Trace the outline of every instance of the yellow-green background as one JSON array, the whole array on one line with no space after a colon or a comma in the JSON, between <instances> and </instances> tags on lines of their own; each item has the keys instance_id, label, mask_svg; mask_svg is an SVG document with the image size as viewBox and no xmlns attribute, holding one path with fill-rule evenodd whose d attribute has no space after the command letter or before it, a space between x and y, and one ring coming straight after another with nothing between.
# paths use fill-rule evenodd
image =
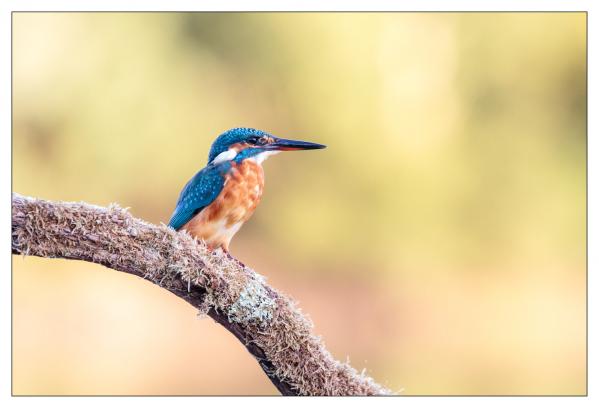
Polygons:
<instances>
[{"instance_id":1,"label":"yellow-green background","mask_svg":"<svg viewBox=\"0 0 599 408\"><path fill-rule=\"evenodd\" d=\"M404 394L582 394L586 392L585 270L586 100L586 17L584 13L404 13L90 14L14 13L13 22L13 191L54 200L82 200L104 206L114 201L150 223L167 222L183 184L205 163L211 140L226 129L239 126L257 127L282 137L303 139L328 144L328 150L282 154L265 162L266 188L261 206L232 242L231 253L269 278L269 283L296 298L335 357L367 370L378 382ZM201 320L187 303L143 280L88 263L13 257L13 393L18 394L271 394L277 392L244 348L227 331L208 319Z\"/></svg>"}]
</instances>

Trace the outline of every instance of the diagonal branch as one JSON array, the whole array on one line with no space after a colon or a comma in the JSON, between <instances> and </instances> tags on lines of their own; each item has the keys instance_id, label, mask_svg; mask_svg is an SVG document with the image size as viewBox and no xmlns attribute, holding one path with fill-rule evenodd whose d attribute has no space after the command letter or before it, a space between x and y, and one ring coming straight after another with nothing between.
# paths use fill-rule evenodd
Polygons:
<instances>
[{"instance_id":1,"label":"diagonal branch","mask_svg":"<svg viewBox=\"0 0 599 408\"><path fill-rule=\"evenodd\" d=\"M348 364L337 362L325 348L321 340L311 332L312 324L298 309L290 298L278 292L266 284L263 277L221 251L211 252L205 246L184 232L177 232L165 226L156 226L133 217L125 210L115 205L105 208L83 203L51 202L12 194L12 253L44 257L84 260L144 278L175 294L215 320L236 336L258 362L271 381L283 395L377 395L391 393L367 376L359 373Z\"/></svg>"}]
</instances>

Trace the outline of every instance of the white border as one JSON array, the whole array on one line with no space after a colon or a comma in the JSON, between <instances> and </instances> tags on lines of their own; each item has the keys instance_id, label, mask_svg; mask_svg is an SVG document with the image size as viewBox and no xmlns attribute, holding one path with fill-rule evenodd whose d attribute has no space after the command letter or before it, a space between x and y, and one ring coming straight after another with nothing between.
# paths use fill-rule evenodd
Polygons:
<instances>
[{"instance_id":1,"label":"white border","mask_svg":"<svg viewBox=\"0 0 599 408\"><path fill-rule=\"evenodd\" d=\"M84 2L75 0L60 0L56 1L38 0L4 0L2 9L22 11L67 11L71 10L80 11L117 11L121 10L136 11L285 11L474 11L581 11L590 9L592 1L588 0L546 0L542 2L531 0L478 1L474 0L460 0L456 1L438 0L426 0L418 2L402 0L398 0L391 2L387 0L372 0L368 1L350 0L329 0L325 2L316 0L291 1L273 0L255 0L250 2L242 0L201 1L195 0L146 0L142 2L134 0L89 0Z\"/></svg>"},{"instance_id":2,"label":"white border","mask_svg":"<svg viewBox=\"0 0 599 408\"><path fill-rule=\"evenodd\" d=\"M10 325L11 295L10 291L9 218L10 205L8 201L10 182L11 121L10 66L11 11L117 11L121 10L140 11L154 10L159 11L297 11L474 11L588 11L589 71L589 125L588 129L589 165L589 209L597 202L597 179L598 173L597 148L593 138L597 133L594 118L597 83L591 73L597 72L597 30L593 25L595 11L599 10L594 1L527 1L522 0L490 1L426 1L416 2L380 0L361 1L347 0L313 1L252 1L206 1L174 0L170 1L146 0L91 0L83 2L71 0L49 1L28 1L4 0L0 3L0 51L1 59L0 76L2 83L0 97L0 151L5 159L1 161L2 176L0 180L4 199L0 201L1 227L2 269L0 291L0 312L2 316L0 330L0 405L26 406L41 404L47 407L80 406L102 406L115 403L139 405L150 407L166 405L193 406L200 404L223 404L273 406L284 401L280 398L264 397L209 397L201 402L191 397L132 398L28 397L10 397L11 371ZM588 397L428 397L374 398L367 401L363 398L313 398L309 400L297 398L287 398L284 402L293 405L308 403L324 406L331 403L352 406L367 404L419 407L437 404L446 407L494 407L539 405L545 407L558 407L599 406L598 388L595 374L598 367L597 355L593 346L598 344L597 327L594 323L595 314L590 313L589 324L589 382ZM589 284L588 294L597 293L597 282L591 273L597 270L597 259L591 249L599 248L593 232L597 230L597 217L589 210ZM599 310L592 294L589 298L589 310Z\"/></svg>"}]
</instances>

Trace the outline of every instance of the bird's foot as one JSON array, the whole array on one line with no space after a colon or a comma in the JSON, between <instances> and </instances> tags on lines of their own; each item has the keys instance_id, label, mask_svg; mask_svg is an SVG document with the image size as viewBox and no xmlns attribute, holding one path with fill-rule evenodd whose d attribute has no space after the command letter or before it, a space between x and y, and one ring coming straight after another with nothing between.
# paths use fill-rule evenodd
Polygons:
<instances>
[{"instance_id":1,"label":"bird's foot","mask_svg":"<svg viewBox=\"0 0 599 408\"><path fill-rule=\"evenodd\" d=\"M230 259L238 263L241 267L245 268L247 266L246 265L236 258L232 256L227 248L223 246L219 246L221 247L210 248L211 250L212 255L216 255L217 254L219 249L223 251L221 252L224 254Z\"/></svg>"},{"instance_id":2,"label":"bird's foot","mask_svg":"<svg viewBox=\"0 0 599 408\"><path fill-rule=\"evenodd\" d=\"M246 267L244 263L243 263L239 260L231 255L228 249L223 248L223 252L225 253L228 258L238 263L241 267L245 268Z\"/></svg>"}]
</instances>

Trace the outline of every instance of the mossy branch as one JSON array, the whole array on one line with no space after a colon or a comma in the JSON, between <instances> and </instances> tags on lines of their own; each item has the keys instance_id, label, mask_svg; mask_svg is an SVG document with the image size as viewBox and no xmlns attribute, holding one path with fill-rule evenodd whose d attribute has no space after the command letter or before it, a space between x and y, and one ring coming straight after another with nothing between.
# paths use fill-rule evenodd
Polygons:
<instances>
[{"instance_id":1,"label":"mossy branch","mask_svg":"<svg viewBox=\"0 0 599 408\"><path fill-rule=\"evenodd\" d=\"M367 376L359 373L347 364L336 361L325 348L320 338L311 333L312 323L300 312L291 299L267 285L263 277L221 251L210 252L205 245L183 232L177 232L163 225L156 226L135 218L115 204L105 208L84 203L52 202L26 197L13 193L12 204L12 253L44 257L84 260L144 278L175 294L215 320L236 336L255 358L271 381L283 395L375 395L391 393Z\"/></svg>"}]
</instances>

